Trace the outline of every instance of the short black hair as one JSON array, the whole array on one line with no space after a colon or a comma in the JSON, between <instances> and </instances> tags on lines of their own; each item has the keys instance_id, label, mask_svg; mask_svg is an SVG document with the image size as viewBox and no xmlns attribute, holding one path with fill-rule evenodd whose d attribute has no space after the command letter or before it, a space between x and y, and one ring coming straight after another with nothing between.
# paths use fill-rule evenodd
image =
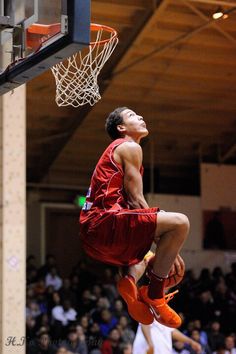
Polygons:
<instances>
[{"instance_id":1,"label":"short black hair","mask_svg":"<svg viewBox=\"0 0 236 354\"><path fill-rule=\"evenodd\" d=\"M105 128L107 132L111 138L113 140L117 139L121 137L120 133L117 129L117 126L123 123L123 118L121 115L121 113L128 107L119 107L109 114L106 120L105 127Z\"/></svg>"}]
</instances>

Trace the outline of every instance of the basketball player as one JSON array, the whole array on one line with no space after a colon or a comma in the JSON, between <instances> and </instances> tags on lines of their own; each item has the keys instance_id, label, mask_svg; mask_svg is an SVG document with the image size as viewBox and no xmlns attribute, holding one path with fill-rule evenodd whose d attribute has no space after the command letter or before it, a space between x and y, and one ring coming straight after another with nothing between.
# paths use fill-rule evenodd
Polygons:
<instances>
[{"instance_id":1,"label":"basketball player","mask_svg":"<svg viewBox=\"0 0 236 354\"><path fill-rule=\"evenodd\" d=\"M118 282L118 291L127 303L129 313L135 320L144 324L149 324L153 322L154 318L164 325L175 328L181 326L181 319L177 313L166 304L171 298L164 295L165 281L171 268L180 269L180 263L178 254L188 234L189 228L189 222L186 216L180 213L160 212L158 206L150 209L143 195L142 175L143 171L142 162L142 150L140 144L141 139L149 135L144 118L125 106L114 110L107 118L105 127L113 142L109 145L100 158L94 171L84 207L80 216L80 227L82 243L87 254L95 259L109 264L128 267L128 274ZM150 284L137 289L136 283L144 269L145 263L144 256L148 252L153 241L158 243L152 270L150 276Z\"/></svg>"}]
</instances>

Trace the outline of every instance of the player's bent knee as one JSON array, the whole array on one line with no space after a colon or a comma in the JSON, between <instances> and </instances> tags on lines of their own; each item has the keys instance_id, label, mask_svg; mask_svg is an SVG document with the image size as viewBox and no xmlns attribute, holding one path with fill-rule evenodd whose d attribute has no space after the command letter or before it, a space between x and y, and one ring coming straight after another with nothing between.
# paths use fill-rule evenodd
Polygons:
<instances>
[{"instance_id":1,"label":"player's bent knee","mask_svg":"<svg viewBox=\"0 0 236 354\"><path fill-rule=\"evenodd\" d=\"M175 223L176 229L177 229L182 233L180 234L188 236L187 235L189 231L190 225L188 217L184 214L180 213L176 213L175 218Z\"/></svg>"},{"instance_id":2,"label":"player's bent knee","mask_svg":"<svg viewBox=\"0 0 236 354\"><path fill-rule=\"evenodd\" d=\"M156 227L155 236L154 242L157 243L159 239L163 234L174 231L175 235L175 237L179 236L184 241L187 236L189 229L189 221L186 215L179 213L165 212L167 213L158 213L157 219L157 223Z\"/></svg>"}]
</instances>

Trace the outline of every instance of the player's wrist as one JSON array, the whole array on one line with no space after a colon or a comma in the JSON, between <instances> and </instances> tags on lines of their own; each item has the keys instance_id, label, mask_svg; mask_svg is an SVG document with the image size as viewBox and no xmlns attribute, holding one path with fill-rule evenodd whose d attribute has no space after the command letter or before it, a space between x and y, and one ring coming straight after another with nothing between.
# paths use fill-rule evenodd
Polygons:
<instances>
[{"instance_id":1,"label":"player's wrist","mask_svg":"<svg viewBox=\"0 0 236 354\"><path fill-rule=\"evenodd\" d=\"M191 347L193 347L198 343L192 339L190 339L190 343L189 343Z\"/></svg>"}]
</instances>

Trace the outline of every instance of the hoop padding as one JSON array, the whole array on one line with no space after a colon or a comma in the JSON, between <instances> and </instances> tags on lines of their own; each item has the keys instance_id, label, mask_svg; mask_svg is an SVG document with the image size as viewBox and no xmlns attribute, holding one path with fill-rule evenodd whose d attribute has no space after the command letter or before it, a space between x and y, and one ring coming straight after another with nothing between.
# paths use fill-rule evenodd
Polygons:
<instances>
[{"instance_id":1,"label":"hoop padding","mask_svg":"<svg viewBox=\"0 0 236 354\"><path fill-rule=\"evenodd\" d=\"M88 47L52 67L52 72L55 78L56 86L56 102L58 106L68 106L70 105L74 107L82 106L88 103L92 106L102 98L99 92L99 87L97 82L98 76L102 68L113 52L118 42L117 32L113 29L107 26L91 24L91 36L95 36L95 40L91 42Z\"/></svg>"}]
</instances>

